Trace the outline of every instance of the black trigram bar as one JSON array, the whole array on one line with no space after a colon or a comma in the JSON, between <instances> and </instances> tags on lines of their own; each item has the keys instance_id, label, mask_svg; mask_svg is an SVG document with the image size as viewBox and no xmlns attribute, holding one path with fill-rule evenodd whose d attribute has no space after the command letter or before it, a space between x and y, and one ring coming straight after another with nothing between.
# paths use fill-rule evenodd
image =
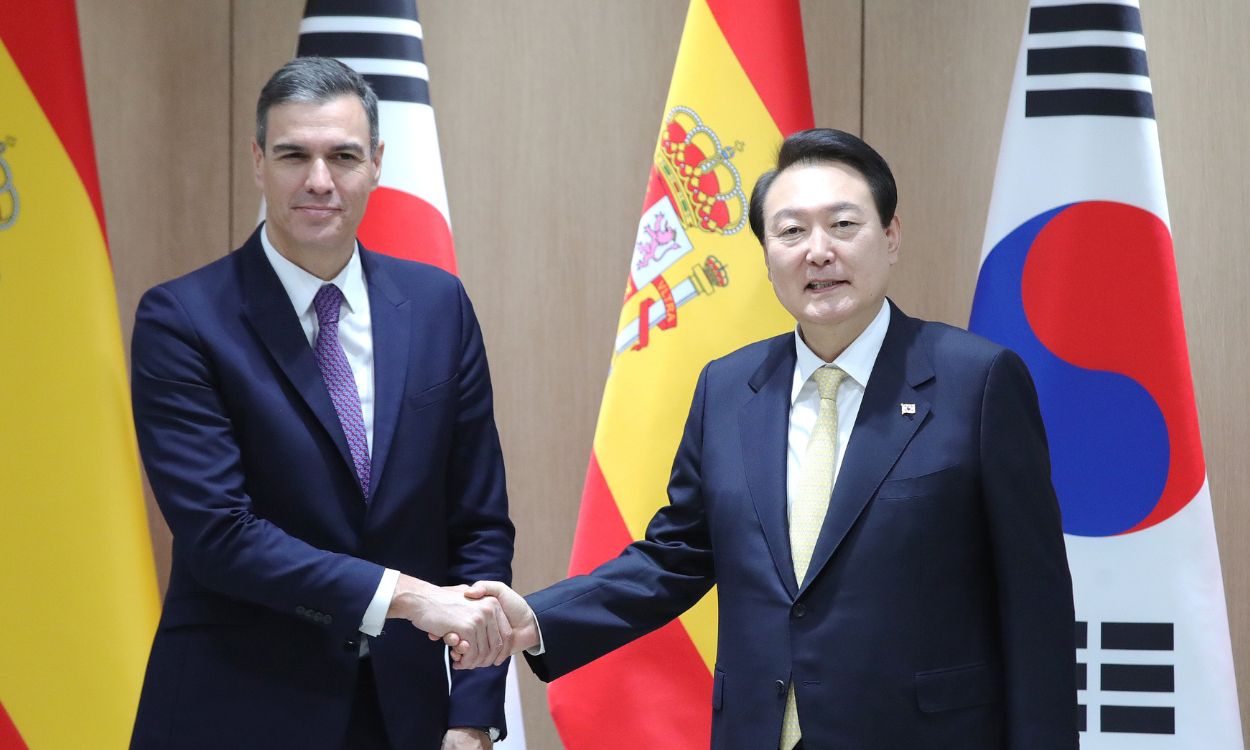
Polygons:
<instances>
[{"instance_id":1,"label":"black trigram bar","mask_svg":"<svg viewBox=\"0 0 1250 750\"><path fill-rule=\"evenodd\" d=\"M1079 46L1028 50L1026 69L1027 75L1043 75L1093 73L1148 75L1146 52L1135 48L1107 46Z\"/></svg>"},{"instance_id":2,"label":"black trigram bar","mask_svg":"<svg viewBox=\"0 0 1250 750\"><path fill-rule=\"evenodd\" d=\"M424 79L402 76L367 74L363 76L373 89L380 100L400 101L429 104L429 83Z\"/></svg>"},{"instance_id":3,"label":"black trigram bar","mask_svg":"<svg viewBox=\"0 0 1250 750\"><path fill-rule=\"evenodd\" d=\"M304 17L332 15L359 16L377 16L403 18L417 20L416 9L414 0L307 0Z\"/></svg>"},{"instance_id":4,"label":"black trigram bar","mask_svg":"<svg viewBox=\"0 0 1250 750\"><path fill-rule=\"evenodd\" d=\"M1088 676L1088 669L1087 664L1079 661L1076 665L1076 674L1077 690L1083 690L1087 689Z\"/></svg>"},{"instance_id":5,"label":"black trigram bar","mask_svg":"<svg viewBox=\"0 0 1250 750\"><path fill-rule=\"evenodd\" d=\"M404 34L395 34L348 32L340 33L326 32L300 34L296 56L310 56L315 55L340 58L380 58L424 62L422 39Z\"/></svg>"},{"instance_id":6,"label":"black trigram bar","mask_svg":"<svg viewBox=\"0 0 1250 750\"><path fill-rule=\"evenodd\" d=\"M1174 692L1174 668L1170 665L1149 665L1103 664L1100 669L1100 688L1105 691L1119 691L1169 693Z\"/></svg>"},{"instance_id":7,"label":"black trigram bar","mask_svg":"<svg viewBox=\"0 0 1250 750\"><path fill-rule=\"evenodd\" d=\"M1101 628L1101 649L1112 649L1168 651L1174 650L1173 623L1103 622Z\"/></svg>"},{"instance_id":8,"label":"black trigram bar","mask_svg":"<svg viewBox=\"0 0 1250 750\"><path fill-rule=\"evenodd\" d=\"M1083 704L1078 704L1077 709L1077 717L1078 731L1083 732L1087 731L1087 707Z\"/></svg>"},{"instance_id":9,"label":"black trigram bar","mask_svg":"<svg viewBox=\"0 0 1250 750\"><path fill-rule=\"evenodd\" d=\"M1100 710L1100 730L1104 733L1175 734L1175 709L1171 707L1151 707L1103 705Z\"/></svg>"},{"instance_id":10,"label":"black trigram bar","mask_svg":"<svg viewBox=\"0 0 1250 750\"><path fill-rule=\"evenodd\" d=\"M1154 119L1153 97L1149 92L1119 89L1060 89L1056 90L1038 90L1026 92L1025 117L1042 117L1083 115L1137 117Z\"/></svg>"},{"instance_id":11,"label":"black trigram bar","mask_svg":"<svg viewBox=\"0 0 1250 750\"><path fill-rule=\"evenodd\" d=\"M1083 3L1069 5L1033 8L1030 12L1029 33L1034 34L1090 30L1109 31L1120 31L1142 33L1140 11L1136 8L1110 3Z\"/></svg>"},{"instance_id":12,"label":"black trigram bar","mask_svg":"<svg viewBox=\"0 0 1250 750\"><path fill-rule=\"evenodd\" d=\"M1084 621L1078 621L1075 623L1076 627L1076 648L1081 649L1087 648L1088 640L1088 623Z\"/></svg>"}]
</instances>

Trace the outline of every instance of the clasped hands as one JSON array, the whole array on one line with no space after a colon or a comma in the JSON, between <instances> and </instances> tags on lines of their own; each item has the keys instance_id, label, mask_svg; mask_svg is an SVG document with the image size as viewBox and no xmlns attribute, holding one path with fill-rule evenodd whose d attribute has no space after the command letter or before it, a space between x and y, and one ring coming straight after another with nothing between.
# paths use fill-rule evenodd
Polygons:
<instances>
[{"instance_id":1,"label":"clasped hands","mask_svg":"<svg viewBox=\"0 0 1250 750\"><path fill-rule=\"evenodd\" d=\"M442 640L449 647L454 669L468 669L501 664L512 654L538 645L539 639L537 624L533 612L523 598L505 584L491 581L479 582L470 587L464 585L440 587L401 573L387 616L406 619L429 636L431 640Z\"/></svg>"}]
</instances>

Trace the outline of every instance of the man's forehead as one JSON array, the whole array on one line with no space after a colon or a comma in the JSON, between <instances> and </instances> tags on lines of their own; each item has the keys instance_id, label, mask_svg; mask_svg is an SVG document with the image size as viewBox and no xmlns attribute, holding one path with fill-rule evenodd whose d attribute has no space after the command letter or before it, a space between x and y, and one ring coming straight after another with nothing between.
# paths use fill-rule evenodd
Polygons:
<instances>
[{"instance_id":1,"label":"man's forehead","mask_svg":"<svg viewBox=\"0 0 1250 750\"><path fill-rule=\"evenodd\" d=\"M358 97L346 95L323 101L292 101L276 104L268 111L268 129L276 135L287 133L294 135L312 134L319 131L337 131L352 139L361 138L367 141L369 137L369 122L363 106Z\"/></svg>"},{"instance_id":2,"label":"man's forehead","mask_svg":"<svg viewBox=\"0 0 1250 750\"><path fill-rule=\"evenodd\" d=\"M871 189L863 175L857 170L840 162L796 163L777 174L766 195L764 205L766 217L801 211L821 210L826 211L855 210L866 210L872 203Z\"/></svg>"}]
</instances>

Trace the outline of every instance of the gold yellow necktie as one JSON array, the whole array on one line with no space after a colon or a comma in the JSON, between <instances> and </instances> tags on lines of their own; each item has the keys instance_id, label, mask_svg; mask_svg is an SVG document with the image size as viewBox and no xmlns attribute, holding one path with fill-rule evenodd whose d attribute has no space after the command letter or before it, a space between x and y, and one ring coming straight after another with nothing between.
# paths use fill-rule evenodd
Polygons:
<instances>
[{"instance_id":1,"label":"gold yellow necktie","mask_svg":"<svg viewBox=\"0 0 1250 750\"><path fill-rule=\"evenodd\" d=\"M833 483L833 470L837 446L837 417L836 396L838 388L847 374L834 366L822 366L813 375L820 393L820 404L817 419L806 450L795 495L790 508L789 531L793 564L797 582L801 585L806 575L818 536L828 509ZM801 737L794 688L791 681L786 702L780 750L791 750Z\"/></svg>"}]
</instances>

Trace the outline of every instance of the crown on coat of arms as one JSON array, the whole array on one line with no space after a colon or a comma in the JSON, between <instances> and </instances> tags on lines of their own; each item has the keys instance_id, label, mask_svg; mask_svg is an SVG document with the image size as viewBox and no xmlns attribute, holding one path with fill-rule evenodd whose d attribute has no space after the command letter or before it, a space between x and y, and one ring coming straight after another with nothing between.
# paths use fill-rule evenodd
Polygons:
<instances>
[{"instance_id":1,"label":"crown on coat of arms","mask_svg":"<svg viewBox=\"0 0 1250 750\"><path fill-rule=\"evenodd\" d=\"M689 227L726 235L735 234L743 228L747 220L747 201L743 192L740 174L731 160L745 146L739 141L731 147L723 146L716 133L706 126L694 110L684 106L675 106L667 113L657 148L654 166L667 185L683 224Z\"/></svg>"}]
</instances>

